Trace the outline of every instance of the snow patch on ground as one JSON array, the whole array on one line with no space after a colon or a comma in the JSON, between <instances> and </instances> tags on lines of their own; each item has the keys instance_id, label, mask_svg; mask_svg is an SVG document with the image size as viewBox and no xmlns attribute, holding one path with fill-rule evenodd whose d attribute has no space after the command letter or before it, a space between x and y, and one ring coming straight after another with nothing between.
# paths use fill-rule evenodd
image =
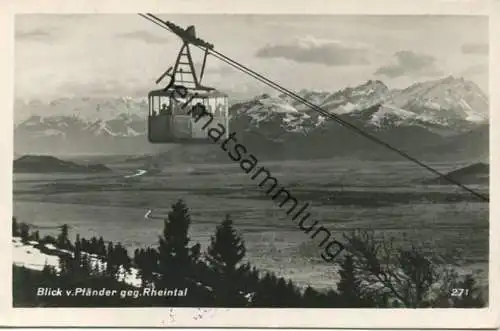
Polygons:
<instances>
[{"instance_id":1,"label":"snow patch on ground","mask_svg":"<svg viewBox=\"0 0 500 331\"><path fill-rule=\"evenodd\" d=\"M42 253L38 248L32 247L38 242L29 242L25 244L22 243L20 238L13 238L13 263L18 266L23 266L29 269L41 271L45 265L53 266L57 270L59 270L59 257ZM49 249L53 249L54 246L49 244L50 245L45 246Z\"/></svg>"},{"instance_id":2,"label":"snow patch on ground","mask_svg":"<svg viewBox=\"0 0 500 331\"><path fill-rule=\"evenodd\" d=\"M37 241L31 241L27 243L22 243L21 238L15 237L12 239L13 247L13 265L24 267L28 269L42 271L46 265L54 267L57 272L60 272L59 262L60 258L55 255L51 255L41 252L40 249L33 247L39 244ZM137 268L132 268L128 271L122 266L120 266L118 274L118 281L136 287L141 287L142 283ZM99 271L105 271L107 264L94 254L82 253L90 256L90 265ZM53 244L46 244L43 246L47 249L56 252L73 254L65 250L57 249Z\"/></svg>"}]
</instances>

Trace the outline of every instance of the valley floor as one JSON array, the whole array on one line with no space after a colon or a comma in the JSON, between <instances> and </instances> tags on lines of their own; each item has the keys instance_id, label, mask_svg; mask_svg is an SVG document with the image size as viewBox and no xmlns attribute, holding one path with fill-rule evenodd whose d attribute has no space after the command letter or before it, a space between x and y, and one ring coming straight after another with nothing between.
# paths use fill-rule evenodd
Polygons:
<instances>
[{"instance_id":1,"label":"valley floor","mask_svg":"<svg viewBox=\"0 0 500 331\"><path fill-rule=\"evenodd\" d=\"M206 246L215 226L229 213L234 220L236 227L242 234L248 246L248 258L260 267L293 279L300 285L327 288L335 286L336 266L327 264L321 259L318 244L298 230L296 225L236 167L229 165L167 165L161 173L131 181L123 178L137 171L136 165L121 163L112 165L114 173L105 175L47 175L23 174L14 176L14 213L21 221L40 226L56 226L66 222L74 232L86 236L101 235L114 241L124 243L129 250L155 244L171 204L182 197L192 209L192 225L190 235L192 239ZM316 162L269 163L268 167L293 194L302 201L310 201L313 218L328 226L336 238L341 238L343 232L356 228L373 228L381 235L395 237L400 243L407 244L414 241L424 245L430 251L445 254L459 254L463 260L460 264L464 269L478 272L481 280L487 283L488 247L488 205L477 201L472 197L449 186L423 186L415 183L429 176L404 163L360 163L323 160ZM145 221L144 215L149 209L153 209L154 218ZM455 164L436 164L443 169L457 168ZM410 233L411 238L401 236L402 232Z\"/></svg>"}]
</instances>

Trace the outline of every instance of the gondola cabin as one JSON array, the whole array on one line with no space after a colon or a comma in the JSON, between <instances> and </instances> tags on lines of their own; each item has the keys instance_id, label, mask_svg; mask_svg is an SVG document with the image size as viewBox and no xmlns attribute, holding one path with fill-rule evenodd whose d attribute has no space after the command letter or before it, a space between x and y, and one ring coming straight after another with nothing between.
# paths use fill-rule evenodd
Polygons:
<instances>
[{"instance_id":1,"label":"gondola cabin","mask_svg":"<svg viewBox=\"0 0 500 331\"><path fill-rule=\"evenodd\" d=\"M217 123L223 126L226 132L224 136L228 136L229 121L228 110L228 96L225 94L214 89L200 90L190 90L180 86L176 86L171 88L151 91L148 96L149 104L148 129L149 142L154 143L208 143L213 141L208 134L210 128L217 127Z\"/></svg>"},{"instance_id":2,"label":"gondola cabin","mask_svg":"<svg viewBox=\"0 0 500 331\"><path fill-rule=\"evenodd\" d=\"M196 37L194 25L184 29L168 21L163 21L152 15L146 17L174 33L182 39L183 43L176 59L175 64L166 71L156 80L156 84L160 83L165 77L170 77L170 82L165 88L149 92L148 97L149 108L148 121L148 138L151 143L197 143L214 142L210 136L210 129L223 126L225 134L221 138L229 136L228 95L214 89L201 84L205 68L207 57L214 46ZM191 54L190 45L194 45L204 51L204 56L199 76L196 71Z\"/></svg>"}]
</instances>

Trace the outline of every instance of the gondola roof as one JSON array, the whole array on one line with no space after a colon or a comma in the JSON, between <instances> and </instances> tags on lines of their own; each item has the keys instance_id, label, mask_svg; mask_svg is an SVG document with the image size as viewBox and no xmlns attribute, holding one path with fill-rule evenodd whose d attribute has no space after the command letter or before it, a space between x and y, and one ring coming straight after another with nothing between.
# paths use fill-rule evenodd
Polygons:
<instances>
[{"instance_id":1,"label":"gondola roof","mask_svg":"<svg viewBox=\"0 0 500 331\"><path fill-rule=\"evenodd\" d=\"M227 94L222 92L215 89L187 89L189 93L189 95L194 95L192 94L197 93L199 97L205 98L212 97L228 97L228 95ZM179 96L178 93L175 88L171 88L167 90L163 89L154 90L149 92L148 95L149 97L156 96L169 96L167 97L174 96Z\"/></svg>"}]
</instances>

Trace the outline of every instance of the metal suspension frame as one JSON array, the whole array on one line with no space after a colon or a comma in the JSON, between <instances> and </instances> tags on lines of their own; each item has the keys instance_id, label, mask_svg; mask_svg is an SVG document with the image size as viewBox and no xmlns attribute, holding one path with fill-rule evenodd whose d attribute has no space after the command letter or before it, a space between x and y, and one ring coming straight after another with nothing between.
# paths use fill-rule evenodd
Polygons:
<instances>
[{"instance_id":1,"label":"metal suspension frame","mask_svg":"<svg viewBox=\"0 0 500 331\"><path fill-rule=\"evenodd\" d=\"M171 22L162 20L151 14L141 15L159 25L165 27L182 39L183 43L179 51L174 65L168 68L154 83L159 84L166 76L170 77L170 81L166 88L177 82L182 84L187 83L193 85L192 89L199 90L214 90L214 88L203 86L201 82L203 78L206 67L207 59L210 51L215 46L201 39L196 37L194 25L184 29ZM197 75L196 69L191 54L190 45L195 45L202 48L204 52L203 60L199 75ZM183 74L190 74L190 80L184 80ZM183 70L182 66L188 66L189 70L187 71ZM181 80L176 80L177 75L181 76Z\"/></svg>"}]
</instances>

